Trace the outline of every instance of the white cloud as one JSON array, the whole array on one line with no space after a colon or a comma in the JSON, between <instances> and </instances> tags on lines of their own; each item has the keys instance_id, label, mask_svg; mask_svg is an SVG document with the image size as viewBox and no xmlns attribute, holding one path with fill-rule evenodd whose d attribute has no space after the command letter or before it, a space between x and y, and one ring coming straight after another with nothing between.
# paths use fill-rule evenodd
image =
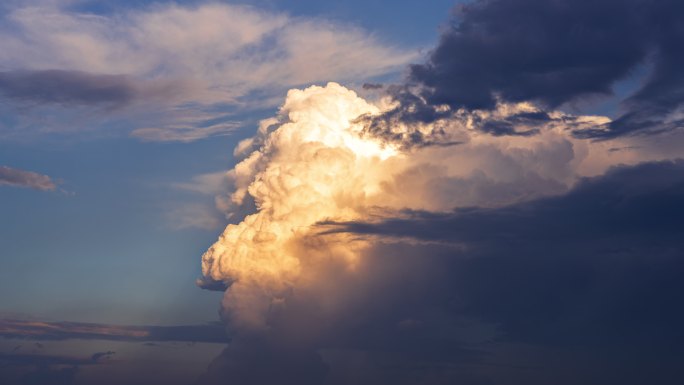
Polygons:
<instances>
[{"instance_id":1,"label":"white cloud","mask_svg":"<svg viewBox=\"0 0 684 385\"><path fill-rule=\"evenodd\" d=\"M260 329L268 327L268 312L286 293L306 290L327 270L354 271L363 261L363 250L371 244L369 240L356 240L347 234L321 234L319 223L327 221L372 221L380 215L395 215L405 209L445 212L464 207L497 207L566 192L583 177L601 174L613 166L682 156L682 145L661 152L655 137L645 139L623 138L601 141L578 140L571 134L580 122L608 123L609 118L592 116L552 119L540 124L538 134L529 136L498 136L481 130L488 120L506 119L523 111L536 112L532 104L502 104L488 117L473 118L479 111L469 112L418 127L393 126L397 133L418 129L431 136L433 132L443 133L450 144L455 138L459 145L411 147L366 132L364 124L356 119L361 114L378 115L389 106L366 101L350 90L331 82L325 87L312 86L304 90L290 90L277 118L263 121L256 136L239 144L235 153L242 159L227 175L234 187L227 208L239 213L243 206L252 204L255 209L238 223L228 225L217 241L202 257L202 269L207 280L233 283L224 298L223 308L233 328ZM682 143L682 135L669 133L659 139ZM198 185L214 185L213 178L200 177Z\"/></svg>"},{"instance_id":2,"label":"white cloud","mask_svg":"<svg viewBox=\"0 0 684 385\"><path fill-rule=\"evenodd\" d=\"M354 26L324 20L292 17L286 14L269 12L246 6L223 4L207 4L196 6L165 4L108 15L77 13L49 2L41 5L22 6L11 9L0 21L0 70L41 70L54 69L103 74L124 74L146 82L171 80L185 84L164 107L174 109L192 102L194 110L215 111L218 105L230 104L250 108L273 105L273 96L293 86L328 81L360 81L400 69L418 53L388 46L370 33ZM174 140L189 141L230 131L231 124L219 124L207 129L208 119L193 120L180 126L173 124L172 119L159 118L157 122L139 128L133 135L148 140Z\"/></svg>"}]
</instances>

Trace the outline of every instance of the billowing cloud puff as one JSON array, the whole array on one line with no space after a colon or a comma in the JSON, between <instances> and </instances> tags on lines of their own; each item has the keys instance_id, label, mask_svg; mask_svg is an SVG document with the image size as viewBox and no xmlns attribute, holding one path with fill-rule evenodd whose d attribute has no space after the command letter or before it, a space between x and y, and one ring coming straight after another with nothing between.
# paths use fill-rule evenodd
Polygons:
<instances>
[{"instance_id":1,"label":"billowing cloud puff","mask_svg":"<svg viewBox=\"0 0 684 385\"><path fill-rule=\"evenodd\" d=\"M335 82L323 87L313 86L303 90L291 90L277 117L262 121L257 136L240 143L235 154L243 159L228 174L235 188L227 203L229 212L252 212L239 222L228 226L218 240L202 257L202 267L206 283L223 282L230 285L224 300L225 313L235 328L267 329L269 313L283 305L288 294L311 284L322 270L331 265L354 272L367 242L342 234L317 235L319 223L329 221L367 221L409 210L448 211L461 207L498 207L566 192L582 177L601 174L611 166L674 157L681 150L657 151L644 140L637 149L629 139L594 142L575 138L571 132L581 124L588 126L610 122L609 118L592 116L572 116L558 112L549 113L550 118L541 124L535 123L535 135L504 136L483 131L481 127L517 116L531 116L542 113L532 104L500 104L495 111L474 111L424 124L397 124L391 137L369 131L362 116L377 116L394 107L392 100L367 101ZM416 131L438 145L404 146ZM520 119L511 129L518 131L527 130L528 120Z\"/></svg>"}]
</instances>

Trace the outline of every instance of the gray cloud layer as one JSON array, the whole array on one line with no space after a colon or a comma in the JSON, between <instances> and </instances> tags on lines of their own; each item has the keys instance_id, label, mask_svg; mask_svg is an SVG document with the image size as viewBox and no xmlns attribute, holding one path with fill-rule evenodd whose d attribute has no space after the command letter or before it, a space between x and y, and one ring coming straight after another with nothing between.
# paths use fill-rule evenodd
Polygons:
<instances>
[{"instance_id":1,"label":"gray cloud layer","mask_svg":"<svg viewBox=\"0 0 684 385\"><path fill-rule=\"evenodd\" d=\"M127 103L137 95L135 84L129 77L122 75L98 75L75 71L51 70L43 71L16 71L0 73L0 91L5 97L18 100L42 103L71 104L94 104L107 103L118 104Z\"/></svg>"},{"instance_id":2,"label":"gray cloud layer","mask_svg":"<svg viewBox=\"0 0 684 385\"><path fill-rule=\"evenodd\" d=\"M29 338L35 340L58 340L83 339L125 341L175 341L224 343L228 341L224 326L220 324L169 326L129 326L68 322L50 322L23 320L1 319L0 324L0 337L11 338Z\"/></svg>"},{"instance_id":3,"label":"gray cloud layer","mask_svg":"<svg viewBox=\"0 0 684 385\"><path fill-rule=\"evenodd\" d=\"M684 127L681 111L684 105L684 96L681 91L684 86L684 33L681 27L684 16L684 4L676 0L653 1L639 0L565 0L557 1L535 0L481 0L460 6L426 63L411 66L408 82L412 86L419 86L417 90L401 87L390 89L390 93L402 104L386 118L399 118L404 121L430 121L446 116L437 106L446 105L453 110L493 109L498 101L513 102L532 101L549 108L599 95L611 95L616 82L629 78L641 67L646 67L649 72L639 90L621 101L622 115L611 124L576 133L584 137L609 137L637 133L652 133ZM508 130L495 130L502 135L512 135Z\"/></svg>"},{"instance_id":4,"label":"gray cloud layer","mask_svg":"<svg viewBox=\"0 0 684 385\"><path fill-rule=\"evenodd\" d=\"M36 71L22 70L0 72L0 94L9 99L26 102L67 105L100 105L121 106L129 103L137 99L144 99L148 101L158 99L171 99L183 90L179 82L170 82L158 83L141 81L131 76L125 75L97 74L79 71L65 70L40 70Z\"/></svg>"}]
</instances>

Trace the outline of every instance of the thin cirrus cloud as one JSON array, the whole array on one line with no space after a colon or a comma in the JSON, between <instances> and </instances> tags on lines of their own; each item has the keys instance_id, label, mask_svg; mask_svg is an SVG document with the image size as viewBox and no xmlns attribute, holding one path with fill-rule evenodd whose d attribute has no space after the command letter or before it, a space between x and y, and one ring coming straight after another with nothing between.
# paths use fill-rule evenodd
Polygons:
<instances>
[{"instance_id":1,"label":"thin cirrus cloud","mask_svg":"<svg viewBox=\"0 0 684 385\"><path fill-rule=\"evenodd\" d=\"M53 179L49 176L30 171L28 171L12 168L5 166L0 166L0 186L7 186L28 188L46 191L51 191L56 189L57 185Z\"/></svg>"},{"instance_id":2,"label":"thin cirrus cloud","mask_svg":"<svg viewBox=\"0 0 684 385\"><path fill-rule=\"evenodd\" d=\"M165 341L223 343L228 341L223 324L218 323L202 325L158 326L141 326L117 325L71 322L55 322L31 320L7 319L0 319L0 337L17 339L19 338L44 341L48 340L52 341L80 339L96 340L158 342Z\"/></svg>"},{"instance_id":3,"label":"thin cirrus cloud","mask_svg":"<svg viewBox=\"0 0 684 385\"><path fill-rule=\"evenodd\" d=\"M189 141L232 132L240 119L225 117L225 109L237 106L244 110L274 106L277 93L293 86L335 79L359 81L399 70L415 56L416 52L388 46L370 33L354 26L313 18L296 18L283 13L273 13L246 6L215 4L188 6L163 4L106 15L81 13L49 4L13 8L0 17L0 44L5 48L0 54L0 94L13 104L36 106L127 106L127 111L107 111L103 119L135 116L138 125L133 127L132 135L143 140L156 141Z\"/></svg>"}]
</instances>

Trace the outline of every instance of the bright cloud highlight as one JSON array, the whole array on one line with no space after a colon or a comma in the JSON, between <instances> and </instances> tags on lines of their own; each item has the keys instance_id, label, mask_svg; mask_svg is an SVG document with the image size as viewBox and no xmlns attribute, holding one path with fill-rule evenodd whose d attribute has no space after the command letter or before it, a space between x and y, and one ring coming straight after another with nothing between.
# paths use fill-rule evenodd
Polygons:
<instances>
[{"instance_id":1,"label":"bright cloud highlight","mask_svg":"<svg viewBox=\"0 0 684 385\"><path fill-rule=\"evenodd\" d=\"M330 83L324 87L313 86L303 90L291 89L277 117L262 121L257 135L239 144L235 154L243 158L228 174L235 189L224 207L229 213L252 212L239 223L229 224L217 242L202 256L202 270L208 282L221 281L230 285L224 300L225 313L234 328L259 329L268 328L268 315L274 307L283 305L286 294L311 284L320 269L326 270L331 264L353 272L367 243L344 234L317 235L322 231L317 224L327 221L369 221L389 214L398 215L401 210L423 210L445 212L461 207L497 207L566 192L582 177L602 174L611 166L672 157L679 153L654 152L646 140L636 149L628 138L597 142L573 138L572 131L583 125L589 127L609 122L609 118L593 116L575 117L558 112L538 127L535 135L501 136L481 131L482 125L522 114L534 114L540 111L530 104L501 104L494 112L470 111L419 126L404 124L394 126L394 139L369 133L361 116L377 116L393 106L387 99L373 102L362 99L354 92L336 83ZM441 137L448 145L406 146L401 140L417 129L426 136ZM572 121L572 128L562 124L563 120ZM526 130L524 121L515 130Z\"/></svg>"}]
</instances>

